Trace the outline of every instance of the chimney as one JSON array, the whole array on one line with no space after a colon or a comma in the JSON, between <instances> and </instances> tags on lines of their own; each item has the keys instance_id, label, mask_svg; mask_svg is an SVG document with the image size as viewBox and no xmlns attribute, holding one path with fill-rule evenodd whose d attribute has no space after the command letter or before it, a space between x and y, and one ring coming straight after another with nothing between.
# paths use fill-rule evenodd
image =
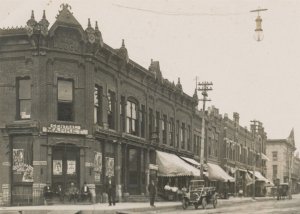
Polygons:
<instances>
[{"instance_id":1,"label":"chimney","mask_svg":"<svg viewBox=\"0 0 300 214\"><path fill-rule=\"evenodd\" d=\"M239 114L236 112L234 112L233 115L234 122L237 124L239 124Z\"/></svg>"}]
</instances>

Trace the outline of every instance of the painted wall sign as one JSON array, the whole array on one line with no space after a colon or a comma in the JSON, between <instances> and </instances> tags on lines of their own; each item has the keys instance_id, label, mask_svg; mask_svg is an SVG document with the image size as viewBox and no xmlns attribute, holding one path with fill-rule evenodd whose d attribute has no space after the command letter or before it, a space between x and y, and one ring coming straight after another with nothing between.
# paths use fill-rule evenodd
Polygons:
<instances>
[{"instance_id":1,"label":"painted wall sign","mask_svg":"<svg viewBox=\"0 0 300 214\"><path fill-rule=\"evenodd\" d=\"M33 161L33 166L46 166L47 165L47 161Z\"/></svg>"},{"instance_id":2,"label":"painted wall sign","mask_svg":"<svg viewBox=\"0 0 300 214\"><path fill-rule=\"evenodd\" d=\"M84 129L81 129L81 126L75 125L68 125L54 124L50 124L50 126L48 127L43 127L42 130L43 132L50 133L55 133L70 134L87 135L88 135L88 130Z\"/></svg>"}]
</instances>

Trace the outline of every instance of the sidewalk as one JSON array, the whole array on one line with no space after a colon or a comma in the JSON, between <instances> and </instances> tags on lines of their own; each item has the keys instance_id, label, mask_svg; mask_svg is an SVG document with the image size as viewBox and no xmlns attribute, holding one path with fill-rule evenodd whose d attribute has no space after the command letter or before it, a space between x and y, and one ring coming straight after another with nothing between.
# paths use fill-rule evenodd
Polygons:
<instances>
[{"instance_id":1,"label":"sidewalk","mask_svg":"<svg viewBox=\"0 0 300 214\"><path fill-rule=\"evenodd\" d=\"M155 208L150 207L150 204L145 202L141 203L136 202L134 203L126 203L128 202L121 203L117 203L116 206L108 206L108 204L103 204L81 205L53 205L45 206L47 205L37 206L33 206L11 207L0 207L0 214L36 214L76 214L95 214L93 213L102 214L126 213L147 211L154 210L172 210L181 209L181 201L175 202L155 202ZM234 204L245 203L249 203L257 201L276 200L275 198L269 197L258 197L254 200L248 197L238 198L232 197L228 199L218 199L218 206L228 206Z\"/></svg>"}]
</instances>

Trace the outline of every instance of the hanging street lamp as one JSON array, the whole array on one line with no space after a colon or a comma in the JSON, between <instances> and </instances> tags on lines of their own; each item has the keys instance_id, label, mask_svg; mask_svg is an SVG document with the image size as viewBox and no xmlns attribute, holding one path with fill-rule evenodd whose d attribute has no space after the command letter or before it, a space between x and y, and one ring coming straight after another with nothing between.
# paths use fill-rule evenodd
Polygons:
<instances>
[{"instance_id":1,"label":"hanging street lamp","mask_svg":"<svg viewBox=\"0 0 300 214\"><path fill-rule=\"evenodd\" d=\"M264 37L263 33L262 24L262 19L260 15L261 10L262 11L266 11L268 9L261 9L259 8L255 10L251 10L250 12L257 12L258 14L257 18L255 19L256 25L255 33L254 36L255 40L259 42L260 41L262 41Z\"/></svg>"}]
</instances>

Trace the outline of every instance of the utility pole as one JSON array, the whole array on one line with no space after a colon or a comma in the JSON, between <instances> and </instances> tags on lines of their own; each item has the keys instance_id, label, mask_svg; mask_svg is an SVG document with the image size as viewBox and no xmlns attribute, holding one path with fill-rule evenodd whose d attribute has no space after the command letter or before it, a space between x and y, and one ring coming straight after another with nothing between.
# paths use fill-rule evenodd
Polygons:
<instances>
[{"instance_id":1,"label":"utility pole","mask_svg":"<svg viewBox=\"0 0 300 214\"><path fill-rule=\"evenodd\" d=\"M199 151L200 157L200 179L204 180L203 172L204 170L204 151L205 127L205 105L207 101L212 101L209 99L207 99L207 95L208 97L207 91L211 91L213 83L211 82L199 82L197 86L198 86L197 90L202 92L203 99L200 99L198 100L203 101L203 106L202 110L203 114L202 117L201 136L200 153Z\"/></svg>"},{"instance_id":2,"label":"utility pole","mask_svg":"<svg viewBox=\"0 0 300 214\"><path fill-rule=\"evenodd\" d=\"M257 159L256 161L257 154L255 148L256 139L258 132L261 128L262 124L260 121L256 120L249 121L252 123L251 126L252 131L254 138L254 142L253 146L254 154L255 155L254 158L253 163L254 161L253 166L253 199L255 199L255 177L256 165Z\"/></svg>"}]
</instances>

